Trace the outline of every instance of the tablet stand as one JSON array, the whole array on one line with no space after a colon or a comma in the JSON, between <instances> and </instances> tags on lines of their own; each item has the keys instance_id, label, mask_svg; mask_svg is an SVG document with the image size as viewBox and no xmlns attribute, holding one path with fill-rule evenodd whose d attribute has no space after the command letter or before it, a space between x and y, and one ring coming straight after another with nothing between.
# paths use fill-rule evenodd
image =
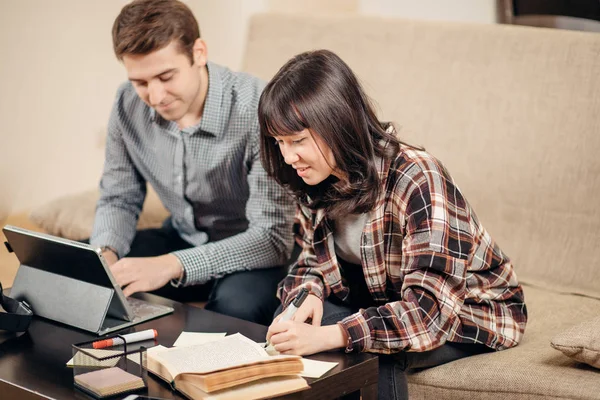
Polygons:
<instances>
[{"instance_id":1,"label":"tablet stand","mask_svg":"<svg viewBox=\"0 0 600 400\"><path fill-rule=\"evenodd\" d=\"M60 275L48 272L21 264L18 270L10 294L14 299L25 300L30 306L35 315L59 322L91 332L98 333L102 327L114 293L113 289L92 284Z\"/></svg>"}]
</instances>

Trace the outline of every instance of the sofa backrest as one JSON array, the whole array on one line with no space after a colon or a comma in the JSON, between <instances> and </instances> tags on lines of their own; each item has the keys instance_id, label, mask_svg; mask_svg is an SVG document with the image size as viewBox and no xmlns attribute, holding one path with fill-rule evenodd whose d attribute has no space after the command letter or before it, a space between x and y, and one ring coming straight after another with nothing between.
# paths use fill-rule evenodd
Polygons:
<instances>
[{"instance_id":1,"label":"sofa backrest","mask_svg":"<svg viewBox=\"0 0 600 400\"><path fill-rule=\"evenodd\" d=\"M328 48L341 56L356 72L368 93L378 105L381 119L395 121L401 128L400 134L406 141L424 146L444 163L488 230L514 262L520 281L549 288L600 297L600 260L597 249L600 245L600 76L600 34L513 26L416 21L370 17L321 17L265 14L255 16L251 22L243 70L268 80L293 55L311 49Z\"/></svg>"}]
</instances>

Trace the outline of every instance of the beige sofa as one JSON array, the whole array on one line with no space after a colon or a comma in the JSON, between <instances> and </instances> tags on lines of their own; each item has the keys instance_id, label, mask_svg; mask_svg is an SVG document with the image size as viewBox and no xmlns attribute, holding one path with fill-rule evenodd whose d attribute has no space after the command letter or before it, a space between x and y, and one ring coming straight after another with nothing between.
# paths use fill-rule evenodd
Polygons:
<instances>
[{"instance_id":1,"label":"beige sofa","mask_svg":"<svg viewBox=\"0 0 600 400\"><path fill-rule=\"evenodd\" d=\"M410 378L410 398L425 399L600 398L600 370L575 362L550 346L551 337L576 324L600 316L600 261L596 250L600 242L600 102L600 34L509 26L410 21L361 17L310 17L263 15L253 19L249 32L244 70L268 80L290 56L309 49L326 48L337 52L357 72L367 91L380 106L381 118L399 123L403 139L424 146L444 162L490 232L515 263L517 273L523 284L530 318L522 345L507 351L465 359L413 374Z\"/></svg>"},{"instance_id":2,"label":"beige sofa","mask_svg":"<svg viewBox=\"0 0 600 400\"><path fill-rule=\"evenodd\" d=\"M480 219L514 262L519 278L523 282L530 318L522 345L510 350L473 357L416 373L410 376L411 399L543 399L600 399L600 371L571 359L549 346L552 338L568 328L600 316L600 262L595 254L600 238L600 162L596 153L600 148L600 34L520 27L413 21L359 17L306 17L273 15L256 16L251 23L243 69L267 80L285 61L298 52L325 47L336 52L351 65L380 107L381 118L399 123L404 140L424 146L444 162L475 209ZM93 193L76 198L67 198L36 211L36 221L48 231L68 236L90 228L93 211ZM158 223L165 214L155 202L150 202L148 226ZM0 258L3 273L10 272L5 261ZM75 211L86 216L72 218Z\"/></svg>"}]
</instances>

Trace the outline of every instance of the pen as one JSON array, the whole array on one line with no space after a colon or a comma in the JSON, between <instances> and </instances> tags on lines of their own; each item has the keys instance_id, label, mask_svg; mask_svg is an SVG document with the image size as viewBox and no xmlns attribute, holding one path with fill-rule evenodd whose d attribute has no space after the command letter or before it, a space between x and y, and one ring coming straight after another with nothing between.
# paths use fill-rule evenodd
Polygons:
<instances>
[{"instance_id":1,"label":"pen","mask_svg":"<svg viewBox=\"0 0 600 400\"><path fill-rule=\"evenodd\" d=\"M142 331L123 335L119 335L124 339L125 343L129 343L151 339L155 339L158 335L157 331L154 329L149 329ZM107 339L97 341L92 343L93 349L100 349L113 346L122 345L124 341L119 337Z\"/></svg>"},{"instance_id":2,"label":"pen","mask_svg":"<svg viewBox=\"0 0 600 400\"><path fill-rule=\"evenodd\" d=\"M290 305L287 308L284 312L279 322L287 321L293 317L297 310L302 304L309 294L309 290L305 288L302 288ZM268 339L265 344L264 348L267 348L270 344Z\"/></svg>"}]
</instances>

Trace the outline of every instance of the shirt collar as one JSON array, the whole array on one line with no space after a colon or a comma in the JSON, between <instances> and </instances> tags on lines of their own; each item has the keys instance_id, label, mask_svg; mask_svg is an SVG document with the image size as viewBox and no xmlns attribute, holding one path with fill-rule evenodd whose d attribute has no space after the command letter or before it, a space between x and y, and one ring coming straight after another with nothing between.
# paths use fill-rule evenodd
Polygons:
<instances>
[{"instance_id":1,"label":"shirt collar","mask_svg":"<svg viewBox=\"0 0 600 400\"><path fill-rule=\"evenodd\" d=\"M209 79L207 96L206 96L202 118L199 124L195 127L195 131L199 129L205 132L210 133L217 137L221 135L225 127L225 120L224 116L229 116L229 110L222 110L223 90L223 86L222 67L221 67L208 61L207 66Z\"/></svg>"},{"instance_id":2,"label":"shirt collar","mask_svg":"<svg viewBox=\"0 0 600 400\"><path fill-rule=\"evenodd\" d=\"M376 162L378 166L378 171L380 182L386 183L389 173L389 171L393 161L398 155L397 154L390 159L376 157ZM397 135L396 129L393 123L389 123L386 129L386 132L395 136ZM390 145L389 140L385 140L381 143L386 147ZM381 198L385 196L385 190L382 190L380 197ZM399 148L402 149L402 144Z\"/></svg>"},{"instance_id":3,"label":"shirt collar","mask_svg":"<svg viewBox=\"0 0 600 400\"><path fill-rule=\"evenodd\" d=\"M199 123L183 130L185 132L194 133L199 131L203 131L211 134L215 136L220 136L224 129L226 119L221 116L226 115L230 115L228 111L222 109L223 84L221 67L211 62L207 62L208 81L208 89L203 111L202 117ZM154 122L159 124L164 122L163 118L158 114L154 108L150 107L150 115Z\"/></svg>"}]
</instances>

